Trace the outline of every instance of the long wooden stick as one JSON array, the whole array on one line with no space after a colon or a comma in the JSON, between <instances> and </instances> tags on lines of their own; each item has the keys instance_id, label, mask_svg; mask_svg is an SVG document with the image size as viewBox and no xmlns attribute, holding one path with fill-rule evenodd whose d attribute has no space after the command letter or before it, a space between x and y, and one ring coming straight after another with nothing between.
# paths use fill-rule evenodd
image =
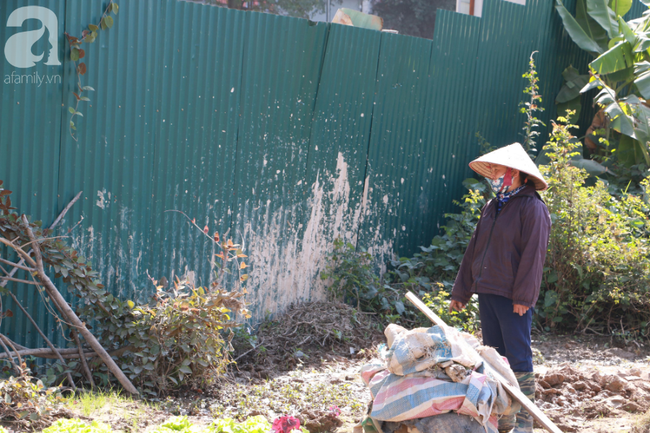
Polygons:
<instances>
[{"instance_id":1,"label":"long wooden stick","mask_svg":"<svg viewBox=\"0 0 650 433\"><path fill-rule=\"evenodd\" d=\"M140 393L137 390L111 357L73 311L49 278L44 270L40 247L29 225L27 218L23 215L22 220L25 226L26 231L32 243L36 259L34 265L38 273L39 278L49 296L59 307L62 314L68 321L70 325L74 327L81 333L88 344L98 355L106 365L108 369L118 380L127 392L136 395Z\"/></svg>"},{"instance_id":2,"label":"long wooden stick","mask_svg":"<svg viewBox=\"0 0 650 433\"><path fill-rule=\"evenodd\" d=\"M563 433L533 402L518 389L510 384L508 380L501 375L489 362L484 359L466 342L460 339L463 351L467 351L472 356L482 359L487 373L501 383L505 390L530 413L535 420L547 430L553 433ZM411 292L406 292L406 298L411 302L434 323L445 330L450 327L423 303Z\"/></svg>"},{"instance_id":3,"label":"long wooden stick","mask_svg":"<svg viewBox=\"0 0 650 433\"><path fill-rule=\"evenodd\" d=\"M17 353L23 356L33 356L48 359L58 359L59 354L63 359L79 359L79 352L77 348L61 349L55 349L56 354L49 348L39 348L35 349L23 348L19 348ZM125 351L133 349L130 345L123 348L117 349L109 353L112 357L114 356L118 357L124 354ZM94 352L83 352L86 358L97 357L99 356ZM8 358L6 353L0 353L0 359Z\"/></svg>"}]
</instances>

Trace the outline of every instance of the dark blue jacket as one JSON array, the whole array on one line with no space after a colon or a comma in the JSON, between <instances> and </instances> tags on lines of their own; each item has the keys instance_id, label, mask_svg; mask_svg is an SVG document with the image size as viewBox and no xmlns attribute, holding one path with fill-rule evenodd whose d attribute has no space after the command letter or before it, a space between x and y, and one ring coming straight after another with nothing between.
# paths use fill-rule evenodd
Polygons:
<instances>
[{"instance_id":1,"label":"dark blue jacket","mask_svg":"<svg viewBox=\"0 0 650 433\"><path fill-rule=\"evenodd\" d=\"M466 304L474 293L496 294L510 299L516 304L533 307L538 299L551 226L551 219L547 208L533 186L528 186L507 201L497 216L497 199L490 200L482 211L481 217L466 251L452 291L452 299Z\"/></svg>"}]
</instances>

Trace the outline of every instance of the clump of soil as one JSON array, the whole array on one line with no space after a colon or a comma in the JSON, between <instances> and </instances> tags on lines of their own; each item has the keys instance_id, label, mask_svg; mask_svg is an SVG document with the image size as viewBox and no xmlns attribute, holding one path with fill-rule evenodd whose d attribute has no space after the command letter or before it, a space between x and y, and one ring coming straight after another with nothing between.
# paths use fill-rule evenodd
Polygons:
<instances>
[{"instance_id":1,"label":"clump of soil","mask_svg":"<svg viewBox=\"0 0 650 433\"><path fill-rule=\"evenodd\" d=\"M552 369L537 377L536 393L537 405L546 412L563 431L578 431L577 418L590 419L601 417L616 417L624 412L633 413L642 413L650 408L650 383L647 376L649 372L643 372L639 369L623 370L611 373L603 373L597 369L577 368L569 364L564 364Z\"/></svg>"},{"instance_id":2,"label":"clump of soil","mask_svg":"<svg viewBox=\"0 0 650 433\"><path fill-rule=\"evenodd\" d=\"M236 352L234 356L240 369L255 369L261 379L268 379L272 372L293 370L297 365L319 365L323 362L355 358L360 359L370 358L374 354L375 350L368 350L384 340L383 327L374 320L372 315L360 312L346 304L335 302L313 302L293 306L280 316L262 323L257 334L257 340L252 350L250 345L235 344Z\"/></svg>"}]
</instances>

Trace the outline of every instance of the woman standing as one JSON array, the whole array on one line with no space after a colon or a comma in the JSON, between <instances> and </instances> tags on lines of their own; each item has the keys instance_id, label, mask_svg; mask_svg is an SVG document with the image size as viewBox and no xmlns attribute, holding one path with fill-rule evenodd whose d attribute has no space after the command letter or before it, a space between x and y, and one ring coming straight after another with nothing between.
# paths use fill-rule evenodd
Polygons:
<instances>
[{"instance_id":1,"label":"woman standing","mask_svg":"<svg viewBox=\"0 0 650 433\"><path fill-rule=\"evenodd\" d=\"M462 311L474 293L478 294L480 317L484 344L496 348L499 353L507 358L517 378L521 391L534 402L535 388L531 343L531 331L533 308L538 298L551 225L548 209L537 192L547 189L548 185L534 163L519 143L514 143L487 154L471 162L470 168L487 179L496 196L483 207L480 219L463 258L452 292L449 310ZM533 418L526 410L522 409L515 418L502 418L499 422L499 431L509 431L514 428L514 433L533 433Z\"/></svg>"}]
</instances>

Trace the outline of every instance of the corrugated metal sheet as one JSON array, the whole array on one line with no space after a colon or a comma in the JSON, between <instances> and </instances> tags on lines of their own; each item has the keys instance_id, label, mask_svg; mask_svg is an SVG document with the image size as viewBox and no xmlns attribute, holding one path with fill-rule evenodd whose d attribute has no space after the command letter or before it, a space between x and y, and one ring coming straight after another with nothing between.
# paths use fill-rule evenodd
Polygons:
<instances>
[{"instance_id":1,"label":"corrugated metal sheet","mask_svg":"<svg viewBox=\"0 0 650 433\"><path fill-rule=\"evenodd\" d=\"M434 41L277 16L243 12L172 0L121 0L114 27L85 49L88 72L82 82L97 89L90 104L82 104L83 119L78 119L77 142L68 135L68 113L76 78L69 60L61 68L39 64L31 71L62 76L62 84L39 87L4 83L0 108L0 174L21 210L48 221L81 189L84 199L67 215L64 229L84 219L72 234L73 244L91 259L109 288L124 297L146 300L152 289L147 277L189 276L199 284L209 283L214 246L181 215L166 210L181 210L198 223L242 243L250 256L253 309L259 318L296 300L323 297L316 275L336 235L368 248L380 259L413 253L419 245L428 244L463 191L461 182L470 172L466 165L478 152L476 131L496 146L520 139L523 115L516 113L525 83L522 77L531 51L538 50L537 61L546 112L539 116L546 121L555 117L553 99L562 82L560 73L568 64L585 65L588 59L567 37L551 1L529 0L525 7L498 0L486 0L482 19L444 11L438 13ZM98 0L13 0L0 3L0 20L22 5L41 5L51 8L58 16L58 53L64 59L63 31L78 35L86 25L99 19L104 3ZM13 287L52 335L56 335L32 290ZM24 320L3 320L3 329L21 341L36 345ZM0 41L16 31L0 26ZM37 43L33 52L46 51L46 38ZM1 64L3 76L14 70L6 60ZM33 19L24 29L36 28Z\"/></svg>"},{"instance_id":2,"label":"corrugated metal sheet","mask_svg":"<svg viewBox=\"0 0 650 433\"><path fill-rule=\"evenodd\" d=\"M53 222L59 210L56 179L59 171L61 105L63 86L63 66L50 65L57 57L62 63L65 50L63 36L65 3L52 0L29 1L9 0L0 3L0 39L3 49L0 64L1 93L0 114L0 177L4 182L4 187L13 191L12 200L14 205L28 214L37 215L43 219L45 224ZM52 320L45 315L44 307L34 286L20 287L10 282L7 287L32 314L43 329L53 329ZM41 344L40 337L33 332L30 324L24 319L18 320L3 319L3 331L33 345ZM21 27L9 27L8 19L13 12L26 6L48 8L54 12L57 22L47 21L47 28L34 18L34 9L22 9L26 13L22 18L33 17L24 21L20 19ZM23 68L9 62L5 51L25 55L29 52L36 56L44 55L41 60L34 59L36 66L29 68ZM8 297L3 296L3 307L17 312L16 319L21 315ZM37 40L33 47L26 32L33 32ZM28 38L13 46L22 34ZM0 254L6 254L6 250L0 249ZM21 270L17 275L25 277Z\"/></svg>"},{"instance_id":3,"label":"corrugated metal sheet","mask_svg":"<svg viewBox=\"0 0 650 433\"><path fill-rule=\"evenodd\" d=\"M394 251L409 251L426 241L416 227L420 227L420 213L428 214L433 196L427 187L428 180L426 156L430 145L425 133L429 118L425 115L426 107L432 96L429 91L428 71L432 44L430 40L405 36L383 34L377 72L375 98L367 166L367 196L364 212L364 223L359 231L361 243L369 248L382 261L392 258Z\"/></svg>"},{"instance_id":4,"label":"corrugated metal sheet","mask_svg":"<svg viewBox=\"0 0 650 433\"><path fill-rule=\"evenodd\" d=\"M311 280L316 276L311 261L311 245L304 245L303 240L306 227L303 222L310 190L305 180L308 160L314 103L318 89L324 47L327 35L327 26L299 19L249 12L242 70L243 81L240 91L240 121L237 145L237 161L233 169L235 178L230 236L243 245L249 260L251 278L248 285L252 290L251 301L259 313L263 314L264 310L275 311L290 303L309 298L312 294Z\"/></svg>"}]
</instances>

